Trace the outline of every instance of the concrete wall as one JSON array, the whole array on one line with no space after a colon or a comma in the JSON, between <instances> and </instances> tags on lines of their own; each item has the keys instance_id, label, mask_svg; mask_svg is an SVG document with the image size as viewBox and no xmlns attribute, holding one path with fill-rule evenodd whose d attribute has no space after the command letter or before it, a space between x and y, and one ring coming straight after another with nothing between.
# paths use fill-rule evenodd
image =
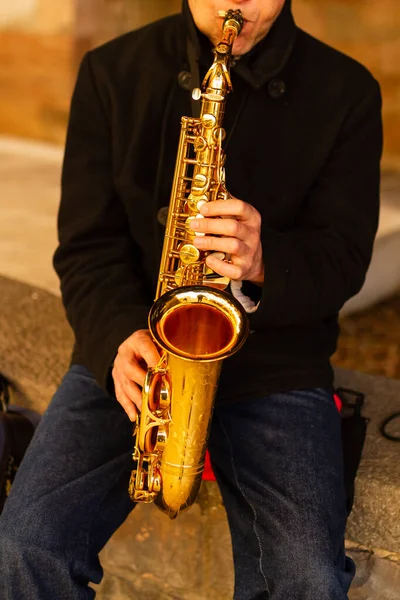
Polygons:
<instances>
[{"instance_id":1,"label":"concrete wall","mask_svg":"<svg viewBox=\"0 0 400 600\"><path fill-rule=\"evenodd\" d=\"M179 10L182 0L50 0L6 0L0 8L0 131L63 143L70 96L78 62L86 50L129 29L135 28L150 20ZM385 145L385 167L400 168L400 0L293 0L294 11L298 24L313 34L366 64L381 83L384 97Z\"/></svg>"}]
</instances>

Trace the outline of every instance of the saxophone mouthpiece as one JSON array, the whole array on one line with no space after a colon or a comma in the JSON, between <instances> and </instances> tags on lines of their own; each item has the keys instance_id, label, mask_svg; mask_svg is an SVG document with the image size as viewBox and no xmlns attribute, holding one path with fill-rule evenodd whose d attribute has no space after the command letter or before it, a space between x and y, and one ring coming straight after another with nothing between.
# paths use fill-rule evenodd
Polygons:
<instances>
[{"instance_id":1,"label":"saxophone mouthpiece","mask_svg":"<svg viewBox=\"0 0 400 600\"><path fill-rule=\"evenodd\" d=\"M218 15L224 19L223 29L227 26L234 27L237 31L237 35L239 35L243 27L244 19L240 9L236 10L231 9L227 11L218 11Z\"/></svg>"},{"instance_id":2,"label":"saxophone mouthpiece","mask_svg":"<svg viewBox=\"0 0 400 600\"><path fill-rule=\"evenodd\" d=\"M241 16L243 18L241 14L241 10L239 9L235 10L231 9L227 11L223 10L218 10L217 12L217 16L221 18L224 18L228 16L228 13L233 14L237 14Z\"/></svg>"}]
</instances>

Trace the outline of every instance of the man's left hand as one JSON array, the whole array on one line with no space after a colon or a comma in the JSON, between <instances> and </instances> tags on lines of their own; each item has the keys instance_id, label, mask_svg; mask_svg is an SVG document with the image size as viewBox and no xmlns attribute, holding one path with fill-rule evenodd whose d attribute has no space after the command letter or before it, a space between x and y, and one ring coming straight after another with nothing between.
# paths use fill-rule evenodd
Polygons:
<instances>
[{"instance_id":1,"label":"man's left hand","mask_svg":"<svg viewBox=\"0 0 400 600\"><path fill-rule=\"evenodd\" d=\"M206 234L202 236L196 236L193 243L201 251L221 252L230 255L230 262L225 262L212 255L207 257L206 263L214 272L233 280L247 280L257 284L262 284L264 279L264 269L260 236L261 226L261 215L253 206L238 199L232 198L227 200L221 200L205 203L199 211L205 218L196 219L191 222L191 228L196 232Z\"/></svg>"}]
</instances>

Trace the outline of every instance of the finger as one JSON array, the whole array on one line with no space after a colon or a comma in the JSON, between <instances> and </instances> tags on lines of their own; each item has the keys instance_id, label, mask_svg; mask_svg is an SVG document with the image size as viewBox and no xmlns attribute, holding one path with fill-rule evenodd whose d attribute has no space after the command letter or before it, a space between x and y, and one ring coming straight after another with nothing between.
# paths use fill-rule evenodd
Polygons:
<instances>
[{"instance_id":1,"label":"finger","mask_svg":"<svg viewBox=\"0 0 400 600\"><path fill-rule=\"evenodd\" d=\"M120 361L117 366L117 372L121 375L120 378L123 382L126 379L130 380L134 382L140 386L143 386L147 370L135 361L131 361L125 357L121 357Z\"/></svg>"},{"instance_id":2,"label":"finger","mask_svg":"<svg viewBox=\"0 0 400 600\"><path fill-rule=\"evenodd\" d=\"M114 363L114 367L112 373L114 381L114 386L116 390L120 390L141 410L142 398L142 394L141 387L144 383L145 371L143 371L144 377L143 375L142 383L138 384L127 375L123 368L124 364L123 360L118 362Z\"/></svg>"},{"instance_id":3,"label":"finger","mask_svg":"<svg viewBox=\"0 0 400 600\"><path fill-rule=\"evenodd\" d=\"M209 256L206 260L206 265L221 276L227 277L232 280L239 280L243 279L243 270L240 266L220 260L213 256Z\"/></svg>"},{"instance_id":4,"label":"finger","mask_svg":"<svg viewBox=\"0 0 400 600\"><path fill-rule=\"evenodd\" d=\"M153 367L157 365L160 359L159 353L148 331L141 331L127 339L120 348L121 354L129 357L131 363L132 361L132 354L135 356L139 356L144 359L148 367Z\"/></svg>"},{"instance_id":5,"label":"finger","mask_svg":"<svg viewBox=\"0 0 400 600\"><path fill-rule=\"evenodd\" d=\"M136 419L138 411L135 405L129 398L122 388L122 387L119 381L115 381L114 384L116 395L117 400L125 411L131 421L134 422Z\"/></svg>"},{"instance_id":6,"label":"finger","mask_svg":"<svg viewBox=\"0 0 400 600\"><path fill-rule=\"evenodd\" d=\"M128 397L131 402L133 402L138 409L141 410L142 404L142 389L134 382L128 379L122 379L121 388L124 394Z\"/></svg>"},{"instance_id":7,"label":"finger","mask_svg":"<svg viewBox=\"0 0 400 600\"><path fill-rule=\"evenodd\" d=\"M142 357L146 362L148 368L152 368L156 366L159 362L161 357L154 343L151 339L143 341L145 342L139 348L140 353Z\"/></svg>"},{"instance_id":8,"label":"finger","mask_svg":"<svg viewBox=\"0 0 400 600\"><path fill-rule=\"evenodd\" d=\"M253 212L258 212L251 205L235 198L225 200L220 200L204 203L201 207L199 211L202 215L209 217L220 216L234 216L240 220L246 220L250 219Z\"/></svg>"},{"instance_id":9,"label":"finger","mask_svg":"<svg viewBox=\"0 0 400 600\"><path fill-rule=\"evenodd\" d=\"M248 253L247 245L237 238L221 237L206 236L201 238L194 238L193 244L198 248L204 251L216 251L235 256L242 257Z\"/></svg>"},{"instance_id":10,"label":"finger","mask_svg":"<svg viewBox=\"0 0 400 600\"><path fill-rule=\"evenodd\" d=\"M236 219L230 219L206 218L204 219L195 219L190 222L191 229L199 233L210 233L216 235L222 235L237 238L245 241L249 235L249 228Z\"/></svg>"}]
</instances>

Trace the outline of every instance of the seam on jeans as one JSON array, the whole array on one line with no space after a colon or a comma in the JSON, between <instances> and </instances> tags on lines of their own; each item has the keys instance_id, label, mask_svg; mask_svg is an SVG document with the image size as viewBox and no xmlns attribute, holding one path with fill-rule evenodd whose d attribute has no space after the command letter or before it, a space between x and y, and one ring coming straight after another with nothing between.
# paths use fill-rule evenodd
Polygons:
<instances>
[{"instance_id":1,"label":"seam on jeans","mask_svg":"<svg viewBox=\"0 0 400 600\"><path fill-rule=\"evenodd\" d=\"M258 521L257 513L252 503L248 499L245 494L239 482L237 473L234 462L232 445L231 444L229 437L223 424L220 419L221 429L227 441L231 460L231 464L236 484L245 501L248 504L252 511L254 516L253 525L253 530L258 542L260 555L259 560L259 569L264 581L266 588L267 593L270 594L269 587L267 581L266 576L263 570L262 561L263 557L263 553L260 535L257 530L257 519Z\"/></svg>"}]
</instances>

